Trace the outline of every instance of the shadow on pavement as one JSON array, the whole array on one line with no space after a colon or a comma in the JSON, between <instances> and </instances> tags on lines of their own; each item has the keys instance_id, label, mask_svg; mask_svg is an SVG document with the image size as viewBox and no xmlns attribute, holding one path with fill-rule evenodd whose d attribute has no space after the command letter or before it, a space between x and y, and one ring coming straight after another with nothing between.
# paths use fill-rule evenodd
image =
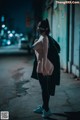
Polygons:
<instances>
[{"instance_id":1,"label":"shadow on pavement","mask_svg":"<svg viewBox=\"0 0 80 120\"><path fill-rule=\"evenodd\" d=\"M9 120L29 120L27 119L32 120L80 120L80 111L77 112L71 112L57 113L53 113L52 116L45 118L39 118L34 117L32 118L33 117L26 118L28 117L19 118L15 117ZM53 116L54 116L54 117L53 118ZM61 117L62 117L62 118L61 119Z\"/></svg>"},{"instance_id":2,"label":"shadow on pavement","mask_svg":"<svg viewBox=\"0 0 80 120\"><path fill-rule=\"evenodd\" d=\"M48 118L44 118L43 120L58 120L54 118L46 117Z\"/></svg>"},{"instance_id":3,"label":"shadow on pavement","mask_svg":"<svg viewBox=\"0 0 80 120\"><path fill-rule=\"evenodd\" d=\"M54 113L54 115L65 117L66 117L66 120L80 120L80 111L76 111L78 112L65 112L64 114L58 113Z\"/></svg>"}]
</instances>

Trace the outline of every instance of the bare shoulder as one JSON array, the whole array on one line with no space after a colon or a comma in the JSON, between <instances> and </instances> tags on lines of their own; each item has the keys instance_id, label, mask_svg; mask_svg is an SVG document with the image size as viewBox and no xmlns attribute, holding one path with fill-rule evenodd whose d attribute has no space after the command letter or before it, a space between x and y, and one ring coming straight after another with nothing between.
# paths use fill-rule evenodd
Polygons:
<instances>
[{"instance_id":1,"label":"bare shoulder","mask_svg":"<svg viewBox=\"0 0 80 120\"><path fill-rule=\"evenodd\" d=\"M49 41L47 36L46 35L43 39L43 43L47 44L48 42Z\"/></svg>"}]
</instances>

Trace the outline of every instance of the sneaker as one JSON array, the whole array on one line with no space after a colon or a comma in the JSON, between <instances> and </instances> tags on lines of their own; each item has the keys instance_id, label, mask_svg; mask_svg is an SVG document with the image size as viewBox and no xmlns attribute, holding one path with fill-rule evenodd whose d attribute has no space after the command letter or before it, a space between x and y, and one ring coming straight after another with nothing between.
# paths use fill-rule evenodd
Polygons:
<instances>
[{"instance_id":1,"label":"sneaker","mask_svg":"<svg viewBox=\"0 0 80 120\"><path fill-rule=\"evenodd\" d=\"M42 117L45 118L51 116L51 114L52 114L50 110L47 111L47 113L44 109L43 112Z\"/></svg>"},{"instance_id":2,"label":"sneaker","mask_svg":"<svg viewBox=\"0 0 80 120\"><path fill-rule=\"evenodd\" d=\"M42 106L37 107L39 108L32 110L36 113L37 113L41 114L43 111L43 110Z\"/></svg>"}]
</instances>

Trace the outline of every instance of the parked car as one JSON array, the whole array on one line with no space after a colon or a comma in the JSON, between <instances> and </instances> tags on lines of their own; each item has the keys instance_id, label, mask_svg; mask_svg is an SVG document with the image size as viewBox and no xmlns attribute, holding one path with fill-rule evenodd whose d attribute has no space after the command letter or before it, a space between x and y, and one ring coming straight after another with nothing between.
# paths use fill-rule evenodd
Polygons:
<instances>
[{"instance_id":1,"label":"parked car","mask_svg":"<svg viewBox=\"0 0 80 120\"><path fill-rule=\"evenodd\" d=\"M32 44L29 40L23 39L22 38L19 42L19 49L23 49L28 50L28 53L31 53L32 49L31 51L31 44Z\"/></svg>"},{"instance_id":2,"label":"parked car","mask_svg":"<svg viewBox=\"0 0 80 120\"><path fill-rule=\"evenodd\" d=\"M22 49L27 49L28 45L28 41L24 40L21 40L19 43L19 48Z\"/></svg>"}]
</instances>

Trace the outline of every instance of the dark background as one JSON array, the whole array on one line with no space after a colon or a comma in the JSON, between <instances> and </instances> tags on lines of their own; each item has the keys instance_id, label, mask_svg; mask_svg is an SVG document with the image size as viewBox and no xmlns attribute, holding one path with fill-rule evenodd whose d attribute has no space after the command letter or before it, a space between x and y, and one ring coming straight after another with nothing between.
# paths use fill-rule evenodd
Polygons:
<instances>
[{"instance_id":1,"label":"dark background","mask_svg":"<svg viewBox=\"0 0 80 120\"><path fill-rule=\"evenodd\" d=\"M41 20L42 16L42 9L44 4L43 4L45 0L0 0L0 20L2 15L3 16L5 17L5 23L8 27L9 29L13 30L13 29L17 31L18 33L22 33L21 32L25 34L25 33L30 31L33 30L34 25L36 22L37 21ZM28 22L27 24L27 20L28 18Z\"/></svg>"}]
</instances>

